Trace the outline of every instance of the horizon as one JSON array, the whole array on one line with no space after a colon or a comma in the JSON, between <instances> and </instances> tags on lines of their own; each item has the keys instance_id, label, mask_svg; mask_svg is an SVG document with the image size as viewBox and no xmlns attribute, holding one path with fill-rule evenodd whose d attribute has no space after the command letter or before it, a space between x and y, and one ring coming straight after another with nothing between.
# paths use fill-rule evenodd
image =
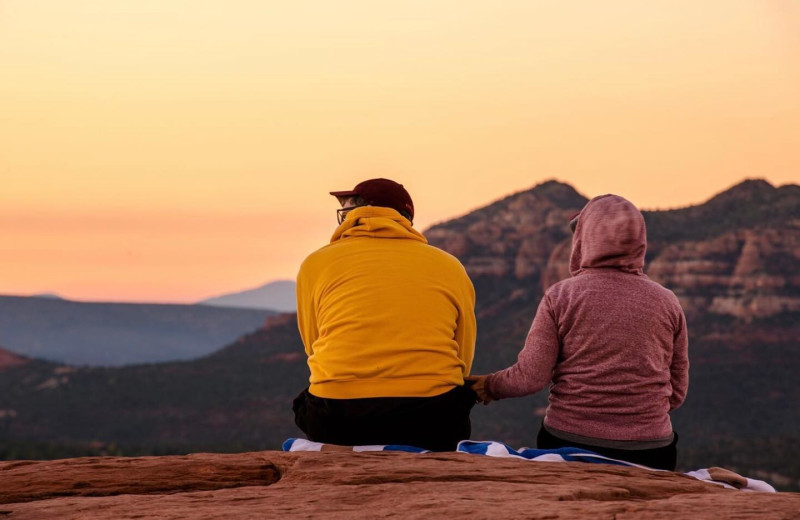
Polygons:
<instances>
[{"instance_id":1,"label":"horizon","mask_svg":"<svg viewBox=\"0 0 800 520\"><path fill-rule=\"evenodd\" d=\"M30 294L15 294L0 292L0 296L50 298L71 302L84 303L156 304L173 305L190 305L201 304L207 300L258 289L268 285L284 282L296 283L294 278L276 278L250 286L238 288L233 288L224 292L205 296L189 301L160 300L144 299L137 300L115 299L91 299L73 298L54 291L46 291ZM704 204L713 198L734 188L746 182L757 181L765 181L776 189L788 186L798 186L798 183L787 183L779 185L774 184L762 178L745 178L705 199L701 202L668 208L658 209L639 208L644 212L666 212L679 210ZM593 198L583 195L580 190L568 183L552 179L547 179L536 185L527 189L514 191L456 216L447 218L441 221L432 223L420 232L426 231L432 227L457 219L519 193L532 190L548 182L556 182L570 186L588 199Z\"/></svg>"},{"instance_id":2,"label":"horizon","mask_svg":"<svg viewBox=\"0 0 800 520\"><path fill-rule=\"evenodd\" d=\"M478 0L433 0L383 4L359 0L335 6L320 0L295 5L236 0L223 4L212 2L6 0L0 4L0 180L0 231L7 245L0 255L0 294L57 293L71 300L187 303L280 279L293 279L304 257L327 242L335 226L336 203L328 194L373 177L389 177L405 185L414 200L420 231L552 178L569 184L588 198L604 193L618 193L643 209L666 209L698 204L747 178L763 178L775 186L800 182L800 66L800 3L769 0L645 3L632 0L559 4L513 0L494 6Z\"/></svg>"}]
</instances>

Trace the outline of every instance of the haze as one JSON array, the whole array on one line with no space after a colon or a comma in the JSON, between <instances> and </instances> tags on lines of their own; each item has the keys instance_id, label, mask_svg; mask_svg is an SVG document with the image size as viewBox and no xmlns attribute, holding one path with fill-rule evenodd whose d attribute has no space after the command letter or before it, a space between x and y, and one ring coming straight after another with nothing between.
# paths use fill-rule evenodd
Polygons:
<instances>
[{"instance_id":1,"label":"haze","mask_svg":"<svg viewBox=\"0 0 800 520\"><path fill-rule=\"evenodd\" d=\"M777 185L800 182L800 4L792 1L549 2L521 1L288 2L208 1L6 0L0 8L0 294L29 294L52 291L74 299L189 302L294 276L304 256L328 241L335 224L335 202L327 191L350 188L364 178L387 176L405 184L415 200L419 230L551 178L568 182L586 196L617 192L644 208L668 208L701 202L745 178L761 177Z\"/></svg>"}]
</instances>

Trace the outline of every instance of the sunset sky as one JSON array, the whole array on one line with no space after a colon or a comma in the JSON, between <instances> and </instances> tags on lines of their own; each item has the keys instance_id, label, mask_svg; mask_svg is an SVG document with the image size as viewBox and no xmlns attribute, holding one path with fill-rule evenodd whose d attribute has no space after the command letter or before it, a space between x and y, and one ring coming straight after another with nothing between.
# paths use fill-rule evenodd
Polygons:
<instances>
[{"instance_id":1,"label":"sunset sky","mask_svg":"<svg viewBox=\"0 0 800 520\"><path fill-rule=\"evenodd\" d=\"M667 208L699 203L745 178L762 177L776 185L800 182L800 2L789 0L617 1L349 0L275 2L260 0L0 0L0 294L55 293L78 300L188 302L294 277L304 256L327 242L336 223L336 202L326 192L350 187L369 177L390 177L406 185L415 201L419 230L552 178L567 182L586 196L618 192L644 209Z\"/></svg>"}]
</instances>

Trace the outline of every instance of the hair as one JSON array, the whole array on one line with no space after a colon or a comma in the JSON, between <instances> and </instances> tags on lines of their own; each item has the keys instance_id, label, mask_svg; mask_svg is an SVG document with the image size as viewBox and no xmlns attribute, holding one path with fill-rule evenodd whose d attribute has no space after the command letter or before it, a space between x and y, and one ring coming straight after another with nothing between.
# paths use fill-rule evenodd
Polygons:
<instances>
[{"instance_id":1,"label":"hair","mask_svg":"<svg viewBox=\"0 0 800 520\"><path fill-rule=\"evenodd\" d=\"M355 195L351 197L349 197L344 201L348 200L352 200L355 207L367 206L369 203L359 195Z\"/></svg>"},{"instance_id":2,"label":"hair","mask_svg":"<svg viewBox=\"0 0 800 520\"><path fill-rule=\"evenodd\" d=\"M354 195L349 197L341 197L341 203L342 205L349 200L352 200L354 205L353 208L367 206L371 204L359 195ZM398 212L405 218L412 222L412 217L406 210L402 210Z\"/></svg>"}]
</instances>

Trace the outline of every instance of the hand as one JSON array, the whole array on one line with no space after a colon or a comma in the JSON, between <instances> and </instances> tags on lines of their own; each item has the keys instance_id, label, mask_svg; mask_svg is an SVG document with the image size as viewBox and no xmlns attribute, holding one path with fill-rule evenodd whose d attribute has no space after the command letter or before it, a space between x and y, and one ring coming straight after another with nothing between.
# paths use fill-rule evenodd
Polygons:
<instances>
[{"instance_id":1,"label":"hand","mask_svg":"<svg viewBox=\"0 0 800 520\"><path fill-rule=\"evenodd\" d=\"M474 382L470 388L476 393L477 397L477 402L480 402L486 405L493 400L489 395L486 390L485 384L487 376L483 375L470 375L464 377L465 381L470 381Z\"/></svg>"}]
</instances>

